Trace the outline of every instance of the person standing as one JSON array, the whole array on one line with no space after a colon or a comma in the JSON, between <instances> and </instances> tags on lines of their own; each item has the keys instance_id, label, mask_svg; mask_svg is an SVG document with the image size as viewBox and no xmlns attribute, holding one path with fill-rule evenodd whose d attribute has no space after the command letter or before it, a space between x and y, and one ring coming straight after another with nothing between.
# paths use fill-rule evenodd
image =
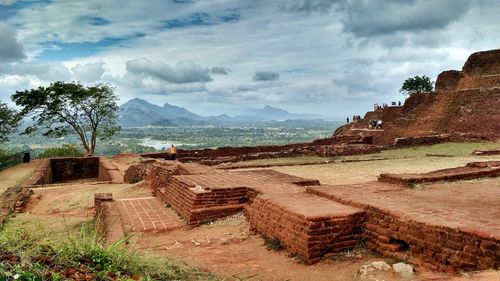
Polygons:
<instances>
[{"instance_id":1,"label":"person standing","mask_svg":"<svg viewBox=\"0 0 500 281\"><path fill-rule=\"evenodd\" d=\"M175 161L177 158L177 152L176 147L172 144L168 151L170 160L171 160Z\"/></svg>"}]
</instances>

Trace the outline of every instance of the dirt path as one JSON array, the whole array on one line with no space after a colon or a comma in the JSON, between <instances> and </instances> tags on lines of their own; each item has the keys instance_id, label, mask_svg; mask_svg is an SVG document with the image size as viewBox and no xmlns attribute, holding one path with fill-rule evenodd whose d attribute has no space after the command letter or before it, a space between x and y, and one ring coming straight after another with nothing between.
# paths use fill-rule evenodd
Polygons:
<instances>
[{"instance_id":1,"label":"dirt path","mask_svg":"<svg viewBox=\"0 0 500 281\"><path fill-rule=\"evenodd\" d=\"M1 171L0 172L0 194L2 194L7 188L19 185L33 173L39 162L39 160L34 160L29 163L25 163L14 166Z\"/></svg>"},{"instance_id":2,"label":"dirt path","mask_svg":"<svg viewBox=\"0 0 500 281\"><path fill-rule=\"evenodd\" d=\"M118 199L140 197L151 196L151 191L142 188L138 188L134 185L130 184L99 184L81 183L83 184L60 185L43 188L37 188L33 189L34 193L31 198L26 207L25 212L36 214L57 214L69 216L87 216L89 211L93 211L94 198L94 194L100 192L108 192L112 193L114 198Z\"/></svg>"},{"instance_id":3,"label":"dirt path","mask_svg":"<svg viewBox=\"0 0 500 281\"><path fill-rule=\"evenodd\" d=\"M200 267L230 281L235 280L264 280L268 281L289 280L341 281L350 280L383 280L387 281L406 280L453 280L454 277L440 273L433 272L423 269L418 269L417 274L410 278L406 278L392 272L375 272L362 277L357 274L358 269L363 265L375 261L383 261L385 258L365 255L358 260L352 258L344 261L338 261L326 258L320 262L310 266L302 264L295 258L282 251L267 250L261 237L251 232L247 223L241 215L238 222L228 225L224 223L213 227L203 226L191 229L187 228L179 229L166 233L144 233L135 237L136 241L132 245L137 249L157 255L177 258L190 265ZM482 275L473 275L465 279L458 277L454 280L497 280L494 273L481 273L488 279L482 279Z\"/></svg>"}]
</instances>

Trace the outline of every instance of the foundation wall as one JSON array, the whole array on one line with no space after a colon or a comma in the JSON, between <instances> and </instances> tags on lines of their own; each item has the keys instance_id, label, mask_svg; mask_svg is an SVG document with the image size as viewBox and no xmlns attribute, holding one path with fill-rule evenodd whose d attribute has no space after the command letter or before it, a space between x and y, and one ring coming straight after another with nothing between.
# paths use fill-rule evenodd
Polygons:
<instances>
[{"instance_id":1,"label":"foundation wall","mask_svg":"<svg viewBox=\"0 0 500 281\"><path fill-rule=\"evenodd\" d=\"M61 181L74 180L88 178L99 178L99 157L85 157L83 158L51 158L50 160L51 164L52 182L57 182Z\"/></svg>"},{"instance_id":2,"label":"foundation wall","mask_svg":"<svg viewBox=\"0 0 500 281\"><path fill-rule=\"evenodd\" d=\"M352 248L359 244L360 240L360 226L364 218L364 213L358 213L354 215L337 218L324 217L314 218L307 218L303 215L293 213L288 210L258 196L252 200L252 205L245 205L245 211L251 227L266 237L271 238L278 239L287 250L293 253L300 255L308 263L313 263L319 261L324 254L335 253Z\"/></svg>"},{"instance_id":3,"label":"foundation wall","mask_svg":"<svg viewBox=\"0 0 500 281\"><path fill-rule=\"evenodd\" d=\"M290 145L278 146L234 147L227 147L215 149L193 150L179 150L178 155L178 159L183 162L196 162L206 165L216 165L222 163L244 161L258 159L292 157L308 155L325 156L334 156L364 154L380 152L382 147L370 145L371 141L371 137L367 138L363 137L354 137L356 138L338 141L336 140L329 141L325 140L321 140L316 143L307 143ZM148 153L140 155L143 157L156 158L162 158L166 159L168 153Z\"/></svg>"},{"instance_id":4,"label":"foundation wall","mask_svg":"<svg viewBox=\"0 0 500 281\"><path fill-rule=\"evenodd\" d=\"M115 166L110 163L108 159L103 157L99 157L99 159L98 164L99 162L98 179L100 181L110 181L114 183L123 183L123 177Z\"/></svg>"},{"instance_id":5,"label":"foundation wall","mask_svg":"<svg viewBox=\"0 0 500 281\"><path fill-rule=\"evenodd\" d=\"M216 189L208 191L199 190L183 182L178 178L172 175L164 185L159 186L155 189L154 194L170 205L182 217L191 225L198 225L202 223L233 214L243 209L243 204L248 201L247 188Z\"/></svg>"},{"instance_id":6,"label":"foundation wall","mask_svg":"<svg viewBox=\"0 0 500 281\"><path fill-rule=\"evenodd\" d=\"M105 157L86 157L84 158L51 158L41 159L39 164L30 178L24 181L22 185L27 186L42 185L55 183L63 181L91 178L95 178L99 181L111 181L114 183L123 183L123 177L115 166L113 166Z\"/></svg>"},{"instance_id":7,"label":"foundation wall","mask_svg":"<svg viewBox=\"0 0 500 281\"><path fill-rule=\"evenodd\" d=\"M376 251L385 256L402 259L405 254L403 245L397 241L402 241L407 245L410 256L410 261L415 264L421 264L428 268L444 271L467 271L491 269L498 269L500 265L500 242L493 238L483 237L443 226L434 226L416 222L403 220L374 208L370 208L366 211L367 219L363 226L363 239L367 248Z\"/></svg>"},{"instance_id":8,"label":"foundation wall","mask_svg":"<svg viewBox=\"0 0 500 281\"><path fill-rule=\"evenodd\" d=\"M500 241L477 229L455 229L440 225L432 225L404 219L396 212L391 213L374 207L343 200L334 196L314 190L308 190L309 192L341 203L350 205L364 210L366 214L366 219L362 226L362 239L368 249L375 251L384 256L399 259L408 259L413 265L422 265L430 269L451 272L469 271L491 269L498 269L500 265Z\"/></svg>"}]
</instances>

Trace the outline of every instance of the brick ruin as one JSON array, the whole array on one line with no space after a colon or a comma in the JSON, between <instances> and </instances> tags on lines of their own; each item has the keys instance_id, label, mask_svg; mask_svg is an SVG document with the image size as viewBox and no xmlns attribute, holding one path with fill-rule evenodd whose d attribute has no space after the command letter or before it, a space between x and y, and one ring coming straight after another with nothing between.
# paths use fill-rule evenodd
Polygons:
<instances>
[{"instance_id":1,"label":"brick ruin","mask_svg":"<svg viewBox=\"0 0 500 281\"><path fill-rule=\"evenodd\" d=\"M469 203L458 203L461 197L451 198L448 203L441 200L432 200L433 194L418 194L414 191L400 186L383 183L368 183L364 184L339 186L324 186L307 188L309 192L347 205L359 208L365 211L365 219L362 225L362 238L366 247L388 257L399 259L406 259L415 265L422 265L431 269L449 272L482 270L500 268L500 237L498 229L494 229L495 221L498 217L494 210L476 214L462 214L457 205ZM470 200L476 200L485 201L481 207L486 208L496 206L494 199L486 200L478 193L487 189L489 193L494 187L483 186L483 190L466 190L462 196L470 196ZM424 196L425 202L419 202L419 196ZM443 193L438 188L435 193Z\"/></svg>"},{"instance_id":2,"label":"brick ruin","mask_svg":"<svg viewBox=\"0 0 500 281\"><path fill-rule=\"evenodd\" d=\"M500 176L500 161L491 161L489 162L472 162L463 167L439 170L421 174L389 174L385 173L380 175L378 179L379 181L410 186L417 184L444 181L452 181L473 179L477 178L494 177Z\"/></svg>"},{"instance_id":3,"label":"brick ruin","mask_svg":"<svg viewBox=\"0 0 500 281\"><path fill-rule=\"evenodd\" d=\"M290 252L299 255L308 263L314 263L322 258L362 244L386 257L406 259L413 264L448 272L496 269L500 268L500 227L498 223L498 203L494 200L500 197L500 190L494 185L483 185L460 189L458 193L447 193L447 188L433 188L420 193L407 187L420 183L469 179L487 176L496 177L500 175L500 165L496 162L470 163L464 167L435 171L423 174L382 174L377 182L334 186L321 184L317 181L279 173L271 170L243 171L218 170L206 165L255 159L309 155L328 156L371 153L391 146L405 146L471 139L499 140L500 128L500 49L472 54L461 71L444 71L436 80L436 92L411 95L403 105L368 112L360 122L348 124L337 129L331 138L293 145L208 149L177 152L180 162L150 160L131 166L125 173L126 182L145 181L156 197L172 209L190 226L197 226L244 210L252 229L266 237L276 239ZM384 130L368 130L366 124L372 118L384 120ZM166 158L166 153L149 153L140 156L152 158ZM157 226L140 225L144 230L155 231ZM126 204L142 204L139 199Z\"/></svg>"},{"instance_id":4,"label":"brick ruin","mask_svg":"<svg viewBox=\"0 0 500 281\"><path fill-rule=\"evenodd\" d=\"M206 165L217 165L223 163L245 161L259 159L306 156L319 156L323 157L330 156L354 155L365 154L380 152L383 147L381 146L366 144L366 140L362 140L358 142L342 143L337 143L330 139L319 139L309 143L302 143L286 145L272 146L238 147L223 147L215 149L187 150L178 150L178 160L185 162L194 162ZM149 153L141 154L142 157L168 159L168 153L164 152L155 152Z\"/></svg>"},{"instance_id":5,"label":"brick ruin","mask_svg":"<svg viewBox=\"0 0 500 281\"><path fill-rule=\"evenodd\" d=\"M373 144L384 145L393 145L396 138L410 138L413 142L406 145L425 144L419 140L426 141L425 136L445 136L449 140L489 140L496 141L500 140L500 88L500 49L473 53L463 66L462 71L452 70L442 72L437 78L435 85L435 92L410 95L403 106L391 106L366 113L363 119L356 123L352 123L342 127L333 134L332 138L339 141L351 138L371 138ZM378 119L383 120L383 130L367 130L369 119Z\"/></svg>"},{"instance_id":6,"label":"brick ruin","mask_svg":"<svg viewBox=\"0 0 500 281\"><path fill-rule=\"evenodd\" d=\"M63 157L61 158L50 158L42 159L40 163L36 168L32 176L25 181L22 185L25 186L34 186L50 184L85 179L94 179L98 181L119 183L123 182L122 177L116 167L109 163L109 160L104 157Z\"/></svg>"},{"instance_id":7,"label":"brick ruin","mask_svg":"<svg viewBox=\"0 0 500 281\"><path fill-rule=\"evenodd\" d=\"M424 174L381 175L379 182L338 186L320 185L319 181L289 175L270 170L248 170L236 171L218 170L204 165L161 162L146 162L144 178L154 195L172 209L190 226L195 226L239 212L244 211L251 228L265 237L279 240L286 250L303 258L306 263L314 263L325 257L362 245L387 257L406 259L413 264L447 272L479 270L500 267L500 230L496 225L497 214L494 207L489 213L488 205L496 206L494 193L500 193L494 186L483 185L493 197L485 198L480 195L484 190L464 189L457 197L449 196L450 203L432 199L435 193L444 192L438 188L420 194L404 186L420 181L457 180L500 175L499 162L474 162L462 167L442 170ZM474 214L464 214L456 209L456 201L465 196L471 202L461 201L464 206L479 204L488 209ZM419 200L419 196L427 196L425 200Z\"/></svg>"}]
</instances>

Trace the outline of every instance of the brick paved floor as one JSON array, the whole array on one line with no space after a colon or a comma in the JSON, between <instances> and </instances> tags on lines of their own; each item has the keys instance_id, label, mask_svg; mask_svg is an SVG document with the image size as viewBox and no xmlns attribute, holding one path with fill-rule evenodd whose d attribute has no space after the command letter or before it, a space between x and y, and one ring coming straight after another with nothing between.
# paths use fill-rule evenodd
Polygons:
<instances>
[{"instance_id":1,"label":"brick paved floor","mask_svg":"<svg viewBox=\"0 0 500 281\"><path fill-rule=\"evenodd\" d=\"M182 227L185 224L172 209L166 208L165 204L155 197L147 197L145 198L123 199L114 202L114 207L117 208L125 231L130 231L159 232L166 231Z\"/></svg>"},{"instance_id":2,"label":"brick paved floor","mask_svg":"<svg viewBox=\"0 0 500 281\"><path fill-rule=\"evenodd\" d=\"M261 170L257 171L229 172L220 172L220 171L207 174L186 175L174 176L181 181L193 186L197 186L206 192L215 189L228 189L246 187L257 191L263 194L280 194L284 193L289 194L303 192L305 188L293 183L304 184L319 184L316 181L268 170Z\"/></svg>"}]
</instances>

